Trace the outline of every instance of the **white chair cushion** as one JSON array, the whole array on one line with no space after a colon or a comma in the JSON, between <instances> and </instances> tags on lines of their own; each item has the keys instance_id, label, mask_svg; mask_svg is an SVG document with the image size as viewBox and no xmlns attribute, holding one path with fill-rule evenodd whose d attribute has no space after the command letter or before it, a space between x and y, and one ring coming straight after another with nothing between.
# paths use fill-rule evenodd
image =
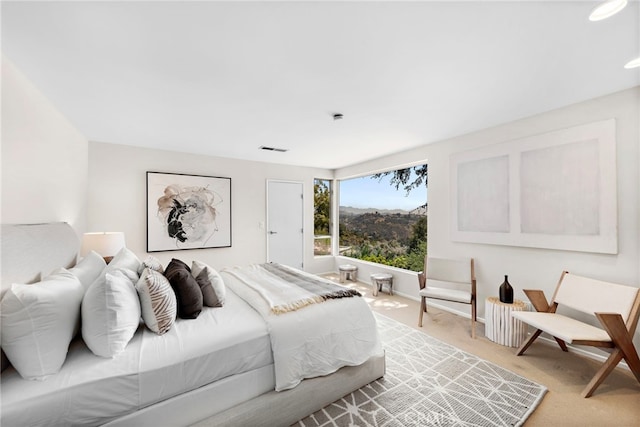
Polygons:
<instances>
[{"instance_id":1,"label":"white chair cushion","mask_svg":"<svg viewBox=\"0 0 640 427\"><path fill-rule=\"evenodd\" d=\"M543 331L563 340L568 343L581 340L585 340L609 342L611 339L606 331L596 327L571 318L566 316L554 313L528 312L512 312L511 316Z\"/></svg>"},{"instance_id":2,"label":"white chair cushion","mask_svg":"<svg viewBox=\"0 0 640 427\"><path fill-rule=\"evenodd\" d=\"M423 297L457 302L471 304L471 293L467 291L458 290L454 289L449 289L433 287L425 287L424 289L420 290L419 295Z\"/></svg>"}]
</instances>

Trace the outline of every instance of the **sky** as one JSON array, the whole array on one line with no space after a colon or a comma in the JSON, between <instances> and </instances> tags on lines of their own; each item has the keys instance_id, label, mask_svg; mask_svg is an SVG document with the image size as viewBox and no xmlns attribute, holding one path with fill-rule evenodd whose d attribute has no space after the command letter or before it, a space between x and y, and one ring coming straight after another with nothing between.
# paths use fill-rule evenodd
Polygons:
<instances>
[{"instance_id":1,"label":"sky","mask_svg":"<svg viewBox=\"0 0 640 427\"><path fill-rule=\"evenodd\" d=\"M426 203L427 201L427 186L414 189L407 196L405 190L401 188L397 190L389 183L391 176L386 176L379 180L366 176L347 180L342 180L339 182L340 188L340 206L346 206L360 208L395 209L412 210Z\"/></svg>"}]
</instances>

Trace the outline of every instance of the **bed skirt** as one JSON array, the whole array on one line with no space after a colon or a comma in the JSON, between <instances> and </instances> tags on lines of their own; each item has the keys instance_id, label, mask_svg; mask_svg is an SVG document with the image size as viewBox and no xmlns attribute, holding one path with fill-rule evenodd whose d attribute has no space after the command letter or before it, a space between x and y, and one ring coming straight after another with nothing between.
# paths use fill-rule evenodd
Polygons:
<instances>
[{"instance_id":1,"label":"bed skirt","mask_svg":"<svg viewBox=\"0 0 640 427\"><path fill-rule=\"evenodd\" d=\"M105 425L110 427L123 426L155 426L160 425L206 427L249 425L254 426L288 426L355 390L383 376L385 371L385 356L373 356L360 366L344 367L331 375L304 380L293 389L280 392L274 391L273 365L241 374L232 376L192 391L167 400L112 421Z\"/></svg>"}]
</instances>

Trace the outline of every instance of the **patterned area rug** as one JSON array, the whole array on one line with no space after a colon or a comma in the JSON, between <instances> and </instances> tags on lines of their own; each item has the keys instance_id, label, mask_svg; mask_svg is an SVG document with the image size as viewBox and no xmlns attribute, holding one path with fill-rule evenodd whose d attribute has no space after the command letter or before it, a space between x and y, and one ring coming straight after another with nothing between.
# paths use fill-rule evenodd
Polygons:
<instances>
[{"instance_id":1,"label":"patterned area rug","mask_svg":"<svg viewBox=\"0 0 640 427\"><path fill-rule=\"evenodd\" d=\"M398 322L376 313L377 320L386 354L386 376L354 392L298 422L295 426L361 426L392 427L415 426L520 426L539 404L546 392L546 388L489 362L467 353Z\"/></svg>"}]
</instances>

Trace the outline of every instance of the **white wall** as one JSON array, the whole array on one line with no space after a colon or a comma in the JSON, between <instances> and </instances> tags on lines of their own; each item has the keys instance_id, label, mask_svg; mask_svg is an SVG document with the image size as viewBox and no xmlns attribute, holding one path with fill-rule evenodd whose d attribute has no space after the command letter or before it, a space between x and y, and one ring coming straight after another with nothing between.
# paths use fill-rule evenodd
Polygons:
<instances>
[{"instance_id":1,"label":"white wall","mask_svg":"<svg viewBox=\"0 0 640 427\"><path fill-rule=\"evenodd\" d=\"M313 178L332 178L333 171L189 154L95 142L89 142L89 171L88 231L125 231L127 246L141 257L146 256L146 172L151 171L216 176L231 178L232 194L232 247L152 253L166 264L174 256L190 264L191 260L199 259L215 268L266 262L266 231L258 225L266 222L266 179L297 181L303 182L305 195L304 210L305 231L304 235L305 245L304 270L312 272L325 272L333 270L333 259L329 257L314 258L313 253Z\"/></svg>"},{"instance_id":2,"label":"white wall","mask_svg":"<svg viewBox=\"0 0 640 427\"><path fill-rule=\"evenodd\" d=\"M33 223L63 221L68 222L80 236L85 229L88 167L88 141L49 101L8 59L2 56L2 134L2 200L1 217L2 223Z\"/></svg>"},{"instance_id":3,"label":"white wall","mask_svg":"<svg viewBox=\"0 0 640 427\"><path fill-rule=\"evenodd\" d=\"M638 266L640 255L640 193L639 188L640 130L640 86L631 89L477 132L443 141L336 171L336 179L352 176L407 163L415 159L427 159L429 166L429 234L428 251L430 255L446 257L475 257L478 286L478 316L484 317L484 299L496 295L506 273L515 291L515 298L527 300L521 289L543 289L550 299L562 270L599 279L640 287L640 272ZM453 242L450 238L451 198L449 182L449 156L454 153L610 118L616 118L617 152L618 254L612 255L482 244ZM417 299L418 285L415 275L396 273L397 289L401 293ZM636 335L635 342L640 342L640 330ZM464 305L461 310L468 313Z\"/></svg>"},{"instance_id":4,"label":"white wall","mask_svg":"<svg viewBox=\"0 0 640 427\"><path fill-rule=\"evenodd\" d=\"M429 163L429 254L437 256L463 256L476 258L480 318L484 315L484 298L496 294L504 275L508 274L519 298L524 299L522 288L540 288L550 295L562 270L640 287L640 175L640 87L628 90L477 132L335 171L337 179L388 169L426 159ZM68 221L79 234L85 231L117 230L126 232L128 246L142 257L146 249L145 172L149 170L232 177L233 247L226 248L159 253L155 254L165 262L173 256L190 259L196 257L218 268L230 265L264 261L266 257L266 233L257 225L265 220L266 179L303 181L305 190L305 269L312 272L337 271L337 265L346 261L338 257L313 258L313 178L334 178L332 171L202 156L93 142L89 143L39 91L3 56L2 65L2 223L27 223L57 221ZM493 144L588 123L615 117L617 129L618 240L619 252L614 255L453 242L449 238L450 199L449 176L449 158L451 154ZM417 281L414 273L393 269L395 288L401 294L417 298ZM366 282L369 274L386 268L348 259L360 266L359 275ZM634 341L640 342L638 331Z\"/></svg>"}]
</instances>

